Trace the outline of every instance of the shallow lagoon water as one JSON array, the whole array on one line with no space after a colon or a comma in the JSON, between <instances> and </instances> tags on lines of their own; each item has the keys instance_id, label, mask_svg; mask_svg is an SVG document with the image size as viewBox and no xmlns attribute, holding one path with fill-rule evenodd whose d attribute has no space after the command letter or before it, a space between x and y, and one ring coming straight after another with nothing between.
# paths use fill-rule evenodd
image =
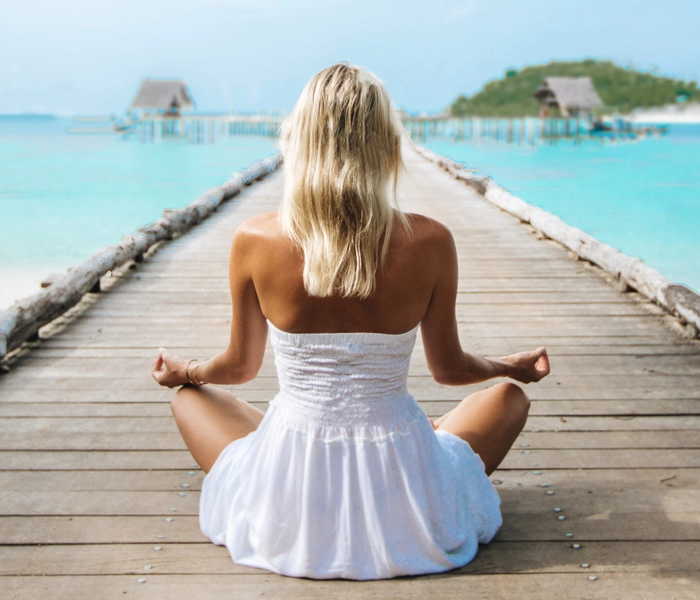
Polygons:
<instances>
[{"instance_id":1,"label":"shallow lagoon water","mask_svg":"<svg viewBox=\"0 0 700 600\"><path fill-rule=\"evenodd\" d=\"M568 223L619 249L630 256L638 257L673 281L700 291L700 125L677 125L665 136L644 138L634 142L587 141L577 144L570 141L561 141L555 144L517 145L501 143L478 143L433 138L423 144L431 149L491 177L500 185L521 198L561 217Z\"/></svg>"},{"instance_id":2,"label":"shallow lagoon water","mask_svg":"<svg viewBox=\"0 0 700 600\"><path fill-rule=\"evenodd\" d=\"M192 145L181 139L144 144L137 139L113 135L70 135L65 131L72 123L68 119L0 117L0 308L9 305L15 300L38 291L40 281L50 273L60 272L84 260L102 247L117 243L124 235L161 217L163 209L184 207L208 189L229 179L233 173L275 152L275 140L267 137L249 136L219 137L214 144Z\"/></svg>"}]
</instances>

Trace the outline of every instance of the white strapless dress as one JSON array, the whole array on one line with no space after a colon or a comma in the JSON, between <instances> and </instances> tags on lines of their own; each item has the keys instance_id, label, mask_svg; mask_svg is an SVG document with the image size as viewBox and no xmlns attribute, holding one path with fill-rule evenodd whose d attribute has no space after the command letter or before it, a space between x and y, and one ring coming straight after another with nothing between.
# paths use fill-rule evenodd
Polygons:
<instances>
[{"instance_id":1,"label":"white strapless dress","mask_svg":"<svg viewBox=\"0 0 700 600\"><path fill-rule=\"evenodd\" d=\"M475 556L479 543L488 543L501 525L500 501L480 459L461 438L434 429L406 387L409 362L418 328L399 335L369 333L289 334L269 325L280 387L258 430L226 447L203 482L200 505L200 529L213 543L226 546L235 563L293 576L319 579L338 578L365 580L444 571L467 564Z\"/></svg>"}]
</instances>

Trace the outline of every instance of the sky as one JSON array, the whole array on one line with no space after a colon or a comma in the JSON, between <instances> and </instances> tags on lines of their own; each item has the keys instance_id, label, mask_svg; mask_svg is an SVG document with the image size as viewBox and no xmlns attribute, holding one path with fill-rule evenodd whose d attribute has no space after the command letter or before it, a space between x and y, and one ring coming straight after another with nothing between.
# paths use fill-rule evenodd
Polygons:
<instances>
[{"instance_id":1,"label":"sky","mask_svg":"<svg viewBox=\"0 0 700 600\"><path fill-rule=\"evenodd\" d=\"M440 112L460 94L471 94L509 69L556 60L599 58L684 79L700 80L700 0L433 0L429 1L347 0L0 0L0 114L49 113L69 116L123 114L144 77L185 79L200 111L289 111L309 78L320 69L339 61L362 65L383 79L397 106L412 112Z\"/></svg>"}]
</instances>

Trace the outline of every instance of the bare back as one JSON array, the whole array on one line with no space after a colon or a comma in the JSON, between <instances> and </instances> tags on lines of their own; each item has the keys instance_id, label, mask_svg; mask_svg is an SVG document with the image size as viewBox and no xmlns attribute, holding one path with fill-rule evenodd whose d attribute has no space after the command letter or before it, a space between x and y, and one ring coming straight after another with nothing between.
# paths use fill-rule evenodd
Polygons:
<instances>
[{"instance_id":1,"label":"bare back","mask_svg":"<svg viewBox=\"0 0 700 600\"><path fill-rule=\"evenodd\" d=\"M332 297L322 298L308 296L303 284L303 258L300 251L283 233L276 213L269 213L246 222L242 227L248 240L248 267L262 314L277 327L286 331L315 333L326 332L372 332L396 334L412 329L422 320L428 310L439 273L445 268L445 242L452 237L445 227L435 221L420 215L407 215L410 225L410 232L396 219L385 264L376 275L376 292L370 299ZM237 265L231 264L232 272Z\"/></svg>"}]
</instances>

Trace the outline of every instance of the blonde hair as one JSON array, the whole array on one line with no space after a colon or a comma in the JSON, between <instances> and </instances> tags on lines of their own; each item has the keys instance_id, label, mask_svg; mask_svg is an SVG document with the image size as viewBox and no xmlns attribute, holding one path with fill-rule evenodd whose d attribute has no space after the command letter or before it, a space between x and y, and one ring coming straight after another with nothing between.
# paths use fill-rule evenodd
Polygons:
<instances>
[{"instance_id":1,"label":"blonde hair","mask_svg":"<svg viewBox=\"0 0 700 600\"><path fill-rule=\"evenodd\" d=\"M373 74L359 67L338 63L321 71L309 81L289 117L283 123L280 136L285 165L285 187L281 213L282 231L302 249L304 260L303 280L305 289L312 296L323 297L333 296L368 298L374 292L377 268L383 264L389 247L394 213L406 227L408 222L396 203L396 189L403 164L401 153L401 122L381 81Z\"/></svg>"}]
</instances>

